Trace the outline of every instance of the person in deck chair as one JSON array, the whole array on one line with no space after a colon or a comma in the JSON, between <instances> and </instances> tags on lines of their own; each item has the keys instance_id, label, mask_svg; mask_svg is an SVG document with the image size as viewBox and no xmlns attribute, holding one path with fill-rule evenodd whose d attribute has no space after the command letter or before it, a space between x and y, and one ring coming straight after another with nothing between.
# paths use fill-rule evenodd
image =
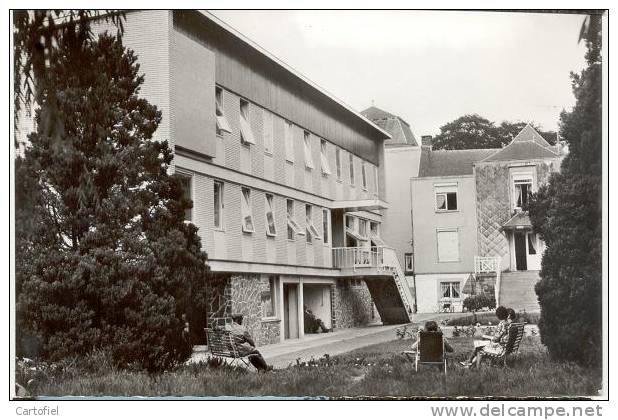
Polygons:
<instances>
[{"instance_id":1,"label":"person in deck chair","mask_svg":"<svg viewBox=\"0 0 618 420\"><path fill-rule=\"evenodd\" d=\"M476 361L478 354L481 350L488 353L500 354L503 350L508 340L508 333L510 324L516 320L517 316L516 312L511 308L506 308L503 306L499 306L496 310L495 314L500 321L493 336L482 335L484 340L475 340L474 343L475 349L469 358L465 361L459 363L463 366L467 368L471 367Z\"/></svg>"},{"instance_id":2,"label":"person in deck chair","mask_svg":"<svg viewBox=\"0 0 618 420\"><path fill-rule=\"evenodd\" d=\"M331 331L325 325L321 319L317 318L313 312L309 309L307 305L304 305L304 333L317 333L319 328L325 333Z\"/></svg>"},{"instance_id":3,"label":"person in deck chair","mask_svg":"<svg viewBox=\"0 0 618 420\"><path fill-rule=\"evenodd\" d=\"M242 314L231 314L232 324L226 324L224 328L232 333L237 349L242 357L246 356L255 368L260 371L269 371L273 369L272 365L268 365L262 355L256 348L254 340L246 328L242 327L243 318Z\"/></svg>"},{"instance_id":4,"label":"person in deck chair","mask_svg":"<svg viewBox=\"0 0 618 420\"><path fill-rule=\"evenodd\" d=\"M436 321L427 321L424 327L424 331L431 332L437 332L440 330ZM447 352L453 352L454 350L453 348L447 340L446 338L443 338L444 346L444 350ZM411 349L413 351L418 351L418 348L419 340L417 340L412 344Z\"/></svg>"}]
</instances>

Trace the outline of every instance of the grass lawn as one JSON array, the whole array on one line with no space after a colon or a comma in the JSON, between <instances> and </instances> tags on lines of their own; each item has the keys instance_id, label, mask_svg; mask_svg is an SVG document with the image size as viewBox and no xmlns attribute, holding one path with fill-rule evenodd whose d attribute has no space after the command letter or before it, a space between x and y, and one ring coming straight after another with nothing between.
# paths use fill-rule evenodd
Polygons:
<instances>
[{"instance_id":1,"label":"grass lawn","mask_svg":"<svg viewBox=\"0 0 618 420\"><path fill-rule=\"evenodd\" d=\"M337 397L387 396L410 397L504 396L513 397L539 396L547 397L595 395L600 388L601 372L589 370L570 363L559 363L550 361L538 337L524 337L519 354L511 358L508 369L487 364L479 370L465 370L454 361L463 360L472 349L472 338L462 337L449 340L456 350L446 378L435 367L424 366L416 373L412 364L400 352L410 346L410 340L399 340L366 347L343 355L321 360L314 366L294 366L267 373L248 372L241 369L226 367L210 368L204 364L184 366L174 371L155 375L103 369L98 373L80 374L73 372L66 372L36 383L32 389L33 395L58 396L316 396Z\"/></svg>"}]
</instances>

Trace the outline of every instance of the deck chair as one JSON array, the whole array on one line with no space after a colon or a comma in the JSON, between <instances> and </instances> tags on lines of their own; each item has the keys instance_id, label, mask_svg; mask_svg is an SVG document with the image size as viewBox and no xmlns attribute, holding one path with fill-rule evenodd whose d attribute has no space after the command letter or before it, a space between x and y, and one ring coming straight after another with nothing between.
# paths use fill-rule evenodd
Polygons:
<instances>
[{"instance_id":1,"label":"deck chair","mask_svg":"<svg viewBox=\"0 0 618 420\"><path fill-rule=\"evenodd\" d=\"M403 354L415 363L415 371L418 371L419 364L425 364L443 366L445 376L447 373L447 361L444 343L443 334L441 331L419 331L417 337L417 351L404 351Z\"/></svg>"},{"instance_id":2,"label":"deck chair","mask_svg":"<svg viewBox=\"0 0 618 420\"><path fill-rule=\"evenodd\" d=\"M524 323L512 323L509 327L507 342L502 351L498 354L485 352L481 350L478 355L476 362L479 368L481 361L485 357L493 361L502 362L504 367L507 367L507 358L509 355L517 353L524 333Z\"/></svg>"}]
</instances>

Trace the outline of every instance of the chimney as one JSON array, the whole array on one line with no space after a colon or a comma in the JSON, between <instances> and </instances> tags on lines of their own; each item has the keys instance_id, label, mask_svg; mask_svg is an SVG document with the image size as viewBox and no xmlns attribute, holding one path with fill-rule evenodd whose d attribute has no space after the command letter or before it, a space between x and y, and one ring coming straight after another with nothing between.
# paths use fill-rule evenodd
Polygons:
<instances>
[{"instance_id":1,"label":"chimney","mask_svg":"<svg viewBox=\"0 0 618 420\"><path fill-rule=\"evenodd\" d=\"M421 136L421 143L422 147L426 147L430 149L428 150L432 150L432 136L430 135L425 135Z\"/></svg>"}]
</instances>

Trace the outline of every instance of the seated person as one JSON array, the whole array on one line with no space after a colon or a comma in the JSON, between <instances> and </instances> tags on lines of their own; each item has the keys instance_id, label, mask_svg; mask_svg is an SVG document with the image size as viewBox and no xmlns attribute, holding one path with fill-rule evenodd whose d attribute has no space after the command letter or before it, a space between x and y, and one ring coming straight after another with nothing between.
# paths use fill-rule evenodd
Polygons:
<instances>
[{"instance_id":1,"label":"seated person","mask_svg":"<svg viewBox=\"0 0 618 420\"><path fill-rule=\"evenodd\" d=\"M475 349L469 358L465 361L459 363L465 367L469 367L477 361L478 354L481 350L489 353L500 354L503 350L508 340L508 333L510 324L515 320L517 316L515 312L512 308L507 309L503 306L499 306L496 310L496 316L500 321L493 336L482 335L485 340L475 340L474 343Z\"/></svg>"},{"instance_id":2,"label":"seated person","mask_svg":"<svg viewBox=\"0 0 618 420\"><path fill-rule=\"evenodd\" d=\"M429 332L436 332L440 331L440 330L436 321L427 321L424 327L424 331ZM446 338L443 338L445 352L453 352L454 350L453 348L447 340ZM412 344L411 349L413 351L418 351L418 347L419 341L418 339Z\"/></svg>"},{"instance_id":3,"label":"seated person","mask_svg":"<svg viewBox=\"0 0 618 420\"><path fill-rule=\"evenodd\" d=\"M322 332L331 332L325 325L321 319L317 318L309 308L304 304L304 333L317 333L320 328Z\"/></svg>"},{"instance_id":4,"label":"seated person","mask_svg":"<svg viewBox=\"0 0 618 420\"><path fill-rule=\"evenodd\" d=\"M249 360L256 369L260 371L268 371L273 369L273 367L267 364L260 352L256 348L255 343L248 331L242 326L243 318L243 314L231 314L232 322L233 323L225 325L225 329L231 332L235 342L238 351L241 357L248 357Z\"/></svg>"}]
</instances>

